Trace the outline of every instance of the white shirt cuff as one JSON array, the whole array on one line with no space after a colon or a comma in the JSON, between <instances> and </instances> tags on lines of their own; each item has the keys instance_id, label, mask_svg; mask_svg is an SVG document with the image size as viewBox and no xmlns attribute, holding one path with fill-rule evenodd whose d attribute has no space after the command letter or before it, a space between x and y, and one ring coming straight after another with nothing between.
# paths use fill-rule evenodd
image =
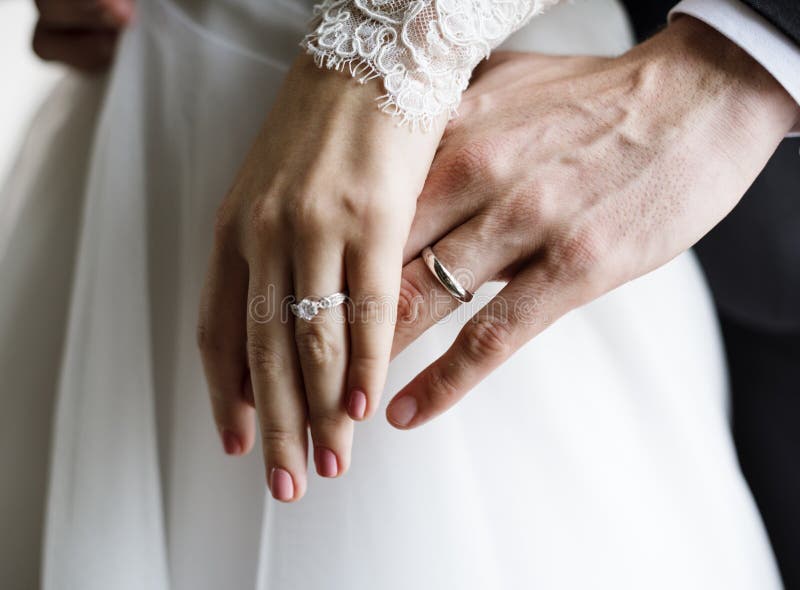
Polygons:
<instances>
[{"instance_id":1,"label":"white shirt cuff","mask_svg":"<svg viewBox=\"0 0 800 590\"><path fill-rule=\"evenodd\" d=\"M775 78L800 105L800 47L786 36L762 16L739 0L683 0L672 9L669 14L670 21L676 14L685 14L701 20L727 37L747 52ZM800 135L800 119L798 123L791 135Z\"/></svg>"}]
</instances>

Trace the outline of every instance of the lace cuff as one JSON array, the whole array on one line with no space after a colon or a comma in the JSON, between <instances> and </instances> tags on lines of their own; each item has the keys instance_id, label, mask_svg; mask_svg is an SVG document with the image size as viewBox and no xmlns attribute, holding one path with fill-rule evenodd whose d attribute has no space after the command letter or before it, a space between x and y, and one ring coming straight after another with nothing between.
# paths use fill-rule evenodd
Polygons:
<instances>
[{"instance_id":1,"label":"lace cuff","mask_svg":"<svg viewBox=\"0 0 800 590\"><path fill-rule=\"evenodd\" d=\"M301 44L320 67L347 71L362 82L378 77L382 78L386 94L379 98L381 110L402 117L402 122L428 129L432 121L444 112L453 115L467 86L474 67L510 34L557 0L323 0L315 9L313 28Z\"/></svg>"}]
</instances>

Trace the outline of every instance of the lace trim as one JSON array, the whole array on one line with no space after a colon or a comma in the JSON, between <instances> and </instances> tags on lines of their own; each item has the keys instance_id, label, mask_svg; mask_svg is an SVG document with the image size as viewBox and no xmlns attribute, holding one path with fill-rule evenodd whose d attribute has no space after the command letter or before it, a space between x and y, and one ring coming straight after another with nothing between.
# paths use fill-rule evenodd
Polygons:
<instances>
[{"instance_id":1,"label":"lace trim","mask_svg":"<svg viewBox=\"0 0 800 590\"><path fill-rule=\"evenodd\" d=\"M312 56L319 67L347 71L362 83L377 77L382 78L386 94L378 98L380 110L401 118L402 124L429 129L433 121L446 111L451 116L455 115L462 93L467 88L473 68L511 33L558 0L324 0L316 6L312 31L302 41L301 46Z\"/></svg>"}]
</instances>

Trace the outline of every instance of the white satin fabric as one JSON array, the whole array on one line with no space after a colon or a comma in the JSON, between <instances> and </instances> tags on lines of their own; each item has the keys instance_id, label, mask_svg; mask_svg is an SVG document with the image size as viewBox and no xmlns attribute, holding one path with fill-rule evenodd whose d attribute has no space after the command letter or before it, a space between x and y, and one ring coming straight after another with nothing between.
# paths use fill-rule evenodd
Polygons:
<instances>
[{"instance_id":1,"label":"white satin fabric","mask_svg":"<svg viewBox=\"0 0 800 590\"><path fill-rule=\"evenodd\" d=\"M242 36L232 36L231 15L191 20L166 0L140 0L137 24L126 34L95 125L90 108L81 125L71 120L73 144L54 142L41 168L31 156L9 189L20 206L0 238L0 318L4 396L21 408L46 405L56 389L44 551L44 590L217 590L221 588L271 590L485 590L609 588L767 590L781 587L763 527L737 465L726 418L726 393L720 345L707 292L694 259L689 254L567 316L516 355L445 416L414 432L395 432L380 415L357 428L351 471L338 481L311 477L305 500L284 506L268 498L258 452L243 460L224 457L213 424L194 340L196 310L210 244L213 214L264 117L304 29L304 12L287 10L284 0L264 0L262 20L241 24ZM508 44L524 49L543 43L558 51L617 52L627 32L617 5L603 0L564 6L519 32ZM446 347L460 328L451 320L430 331L392 364L385 400ZM23 440L42 432L42 412L3 414L3 460L13 456L22 471L35 471ZM37 477L23 477L3 489L2 496L35 524ZM60 105L86 111L91 90L62 88ZM80 163L81 139L92 129L88 162ZM54 128L40 122L37 138Z\"/></svg>"}]
</instances>

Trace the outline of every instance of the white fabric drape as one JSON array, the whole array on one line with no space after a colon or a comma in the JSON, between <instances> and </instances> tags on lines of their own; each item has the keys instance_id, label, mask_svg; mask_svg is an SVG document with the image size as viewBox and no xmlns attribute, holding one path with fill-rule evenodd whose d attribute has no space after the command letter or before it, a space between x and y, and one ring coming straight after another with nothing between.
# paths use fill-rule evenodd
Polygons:
<instances>
[{"instance_id":1,"label":"white fabric drape","mask_svg":"<svg viewBox=\"0 0 800 590\"><path fill-rule=\"evenodd\" d=\"M221 33L216 16L198 24L165 0L140 0L136 26L126 35L105 92L88 160L82 223L69 226L79 233L68 318L55 411L43 583L45 590L198 590L209 589L330 590L592 588L772 589L781 587L759 517L736 464L728 427L720 346L706 289L690 254L568 316L522 350L446 416L415 432L396 432L379 416L357 428L352 470L340 480L310 479L308 496L296 505L279 505L267 497L258 453L240 461L223 456L212 422L194 339L197 300L208 254L214 211L263 120L304 28L303 14L287 13L283 0L264 1L261 40L242 22L242 39ZM602 51L618 49L625 27L615 3L600 1L565 6L519 32L509 43L521 49L555 37L560 50ZM385 400L449 344L460 326L451 320L431 331L392 364ZM23 273L11 284L3 283L0 318L10 318L15 309L13 295L37 279ZM0 260L2 277L23 255L11 249ZM10 361L2 365L12 376L23 367ZM17 336L3 331L3 352Z\"/></svg>"}]
</instances>

